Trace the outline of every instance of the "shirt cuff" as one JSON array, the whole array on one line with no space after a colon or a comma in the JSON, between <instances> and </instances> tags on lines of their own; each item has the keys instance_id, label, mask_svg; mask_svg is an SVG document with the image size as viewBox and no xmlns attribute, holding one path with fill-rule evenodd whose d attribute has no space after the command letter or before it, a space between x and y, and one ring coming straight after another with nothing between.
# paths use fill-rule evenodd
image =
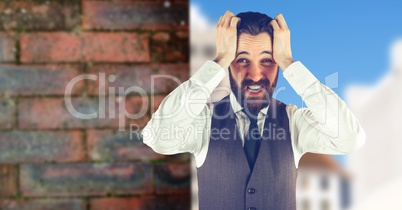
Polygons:
<instances>
[{"instance_id":1,"label":"shirt cuff","mask_svg":"<svg viewBox=\"0 0 402 210\"><path fill-rule=\"evenodd\" d=\"M319 80L299 61L296 61L283 71L283 74L285 78L296 92L298 95L302 96L307 89L316 82Z\"/></svg>"},{"instance_id":2,"label":"shirt cuff","mask_svg":"<svg viewBox=\"0 0 402 210\"><path fill-rule=\"evenodd\" d=\"M203 64L199 70L195 72L195 74L189 80L193 81L199 85L203 86L210 90L212 92L218 85L226 75L226 71L218 64L215 62L208 60Z\"/></svg>"}]
</instances>

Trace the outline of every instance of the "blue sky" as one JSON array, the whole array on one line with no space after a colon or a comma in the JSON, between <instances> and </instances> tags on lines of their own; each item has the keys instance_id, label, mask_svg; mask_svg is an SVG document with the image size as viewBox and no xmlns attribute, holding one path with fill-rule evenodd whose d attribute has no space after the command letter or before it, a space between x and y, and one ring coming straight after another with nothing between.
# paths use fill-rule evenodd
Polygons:
<instances>
[{"instance_id":1,"label":"blue sky","mask_svg":"<svg viewBox=\"0 0 402 210\"><path fill-rule=\"evenodd\" d=\"M321 82L325 83L325 77L334 73L338 72L338 87L332 89L343 98L345 89L352 84L373 84L389 70L388 53L391 43L397 38L402 36L402 1L364 1L360 0L350 1L343 0L331 1L297 1L293 0L283 1L252 0L248 1L232 1L190 0L191 4L197 5L204 14L208 17L211 22L216 23L219 18L226 10L230 10L236 14L245 11L256 11L265 13L272 17L279 13L283 14L291 31L293 56L295 60L301 60ZM287 88L276 97L286 103L292 103L302 107L301 100L282 77L280 77L278 86Z\"/></svg>"}]
</instances>

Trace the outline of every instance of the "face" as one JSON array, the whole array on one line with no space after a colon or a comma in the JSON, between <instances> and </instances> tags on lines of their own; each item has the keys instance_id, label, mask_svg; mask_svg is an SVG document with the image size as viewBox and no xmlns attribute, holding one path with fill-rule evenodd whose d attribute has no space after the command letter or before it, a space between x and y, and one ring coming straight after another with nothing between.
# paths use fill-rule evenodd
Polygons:
<instances>
[{"instance_id":1,"label":"face","mask_svg":"<svg viewBox=\"0 0 402 210\"><path fill-rule=\"evenodd\" d=\"M256 115L260 110L268 105L274 89L278 72L278 66L273 59L271 38L269 34L264 32L254 36L243 32L238 38L236 57L230 65L230 79L232 91L241 105L247 110Z\"/></svg>"}]
</instances>

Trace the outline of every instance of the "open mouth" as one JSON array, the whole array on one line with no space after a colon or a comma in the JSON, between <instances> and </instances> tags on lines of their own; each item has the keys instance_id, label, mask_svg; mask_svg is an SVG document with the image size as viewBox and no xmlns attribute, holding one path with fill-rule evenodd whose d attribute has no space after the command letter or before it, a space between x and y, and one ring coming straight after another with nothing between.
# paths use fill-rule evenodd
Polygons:
<instances>
[{"instance_id":1,"label":"open mouth","mask_svg":"<svg viewBox=\"0 0 402 210\"><path fill-rule=\"evenodd\" d=\"M247 85L247 90L250 92L255 93L259 92L263 90L263 86L261 85L249 85L248 87Z\"/></svg>"}]
</instances>

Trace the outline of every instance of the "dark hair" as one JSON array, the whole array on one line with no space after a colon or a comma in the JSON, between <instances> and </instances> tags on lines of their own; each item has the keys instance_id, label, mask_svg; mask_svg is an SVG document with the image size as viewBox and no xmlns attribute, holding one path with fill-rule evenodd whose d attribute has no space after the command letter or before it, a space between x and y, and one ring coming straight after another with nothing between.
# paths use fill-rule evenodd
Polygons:
<instances>
[{"instance_id":1,"label":"dark hair","mask_svg":"<svg viewBox=\"0 0 402 210\"><path fill-rule=\"evenodd\" d=\"M257 35L266 31L270 36L272 40L273 34L273 30L270 24L272 18L264 14L257 12L243 12L236 15L236 16L240 18L241 20L238 26L237 27L237 34L239 35L242 33L247 33L251 35Z\"/></svg>"}]
</instances>

